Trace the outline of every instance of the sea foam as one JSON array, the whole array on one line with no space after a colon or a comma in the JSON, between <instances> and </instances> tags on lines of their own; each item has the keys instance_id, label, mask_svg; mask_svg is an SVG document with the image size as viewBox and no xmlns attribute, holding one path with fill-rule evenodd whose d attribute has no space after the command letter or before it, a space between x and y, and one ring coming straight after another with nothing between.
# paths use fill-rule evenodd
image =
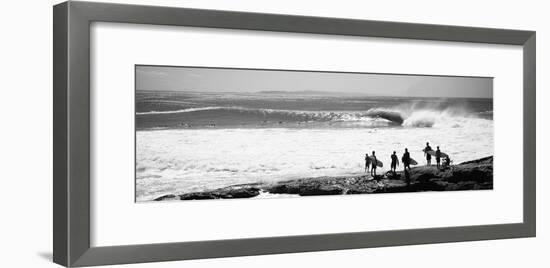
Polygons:
<instances>
[{"instance_id":1,"label":"sea foam","mask_svg":"<svg viewBox=\"0 0 550 268\"><path fill-rule=\"evenodd\" d=\"M455 111L436 111L425 109L408 114L404 111L399 111L406 116L402 127L358 128L265 128L221 129L178 129L137 131L136 136L136 196L138 201L149 200L167 193L183 193L217 188L241 183L262 182L299 178L323 176L331 176L362 173L364 166L364 154L376 151L378 158L386 165L377 172L384 172L388 168L390 155L395 149L400 157L404 149L408 147L412 157L421 164L425 163L422 149L428 140L433 148L440 145L442 151L449 154L455 163L487 156L493 154L493 121L469 116L465 116Z\"/></svg>"}]
</instances>

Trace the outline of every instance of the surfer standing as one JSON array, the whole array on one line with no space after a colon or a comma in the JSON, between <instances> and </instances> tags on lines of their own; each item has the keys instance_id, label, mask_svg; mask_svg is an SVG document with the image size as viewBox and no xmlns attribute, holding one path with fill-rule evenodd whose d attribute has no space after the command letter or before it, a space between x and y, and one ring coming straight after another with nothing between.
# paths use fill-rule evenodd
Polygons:
<instances>
[{"instance_id":1,"label":"surfer standing","mask_svg":"<svg viewBox=\"0 0 550 268\"><path fill-rule=\"evenodd\" d=\"M373 177L373 179L376 175L377 162L377 157L375 155L375 151L372 152L371 161L372 165L371 166L371 174Z\"/></svg>"},{"instance_id":2,"label":"surfer standing","mask_svg":"<svg viewBox=\"0 0 550 268\"><path fill-rule=\"evenodd\" d=\"M402 161L404 166L404 170L407 171L407 169L410 170L410 155L407 148L405 148L405 151L402 157Z\"/></svg>"},{"instance_id":3,"label":"surfer standing","mask_svg":"<svg viewBox=\"0 0 550 268\"><path fill-rule=\"evenodd\" d=\"M369 156L367 155L369 154L365 154L365 172L366 174L369 170L370 164L371 164L371 160Z\"/></svg>"},{"instance_id":4,"label":"surfer standing","mask_svg":"<svg viewBox=\"0 0 550 268\"><path fill-rule=\"evenodd\" d=\"M396 173L396 168L399 164L398 158L395 151L393 151L393 154L391 156L391 170L395 175Z\"/></svg>"},{"instance_id":5,"label":"surfer standing","mask_svg":"<svg viewBox=\"0 0 550 268\"><path fill-rule=\"evenodd\" d=\"M426 146L424 150L424 151L426 158L428 167L429 166L431 165L431 154L428 152L432 151L432 149L430 145L429 146L429 141L428 143L427 141Z\"/></svg>"},{"instance_id":6,"label":"surfer standing","mask_svg":"<svg viewBox=\"0 0 550 268\"><path fill-rule=\"evenodd\" d=\"M436 149L435 155L437 167L439 170L440 166L441 156L441 152L439 146L437 146L437 151Z\"/></svg>"}]
</instances>

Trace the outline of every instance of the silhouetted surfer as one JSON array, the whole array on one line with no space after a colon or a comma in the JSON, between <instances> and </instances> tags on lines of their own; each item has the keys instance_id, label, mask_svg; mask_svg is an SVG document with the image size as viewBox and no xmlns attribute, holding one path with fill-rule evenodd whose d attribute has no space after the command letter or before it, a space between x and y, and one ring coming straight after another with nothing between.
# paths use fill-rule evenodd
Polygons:
<instances>
[{"instance_id":1,"label":"silhouetted surfer","mask_svg":"<svg viewBox=\"0 0 550 268\"><path fill-rule=\"evenodd\" d=\"M410 170L410 164L411 160L410 155L407 148L405 148L405 151L402 157L402 161L404 166L404 170L407 171L407 169Z\"/></svg>"},{"instance_id":2,"label":"silhouetted surfer","mask_svg":"<svg viewBox=\"0 0 550 268\"><path fill-rule=\"evenodd\" d=\"M371 174L373 177L373 179L376 175L377 162L378 162L376 157L375 155L375 151L372 152L371 161L372 165L371 166Z\"/></svg>"},{"instance_id":3,"label":"silhouetted surfer","mask_svg":"<svg viewBox=\"0 0 550 268\"><path fill-rule=\"evenodd\" d=\"M437 146L437 151L436 149L435 155L437 167L439 170L440 166L441 156L441 152L439 146Z\"/></svg>"},{"instance_id":4,"label":"silhouetted surfer","mask_svg":"<svg viewBox=\"0 0 550 268\"><path fill-rule=\"evenodd\" d=\"M371 160L368 155L369 154L365 154L365 172L366 174L369 170L370 164L371 164Z\"/></svg>"},{"instance_id":5,"label":"silhouetted surfer","mask_svg":"<svg viewBox=\"0 0 550 268\"><path fill-rule=\"evenodd\" d=\"M451 164L451 160L448 155L444 158L443 166L445 167L449 167Z\"/></svg>"},{"instance_id":6,"label":"silhouetted surfer","mask_svg":"<svg viewBox=\"0 0 550 268\"><path fill-rule=\"evenodd\" d=\"M426 146L424 150L424 151L426 158L428 167L429 166L431 165L431 154L427 153L430 151L432 151L432 149L429 144L429 141L428 143L427 141Z\"/></svg>"},{"instance_id":7,"label":"silhouetted surfer","mask_svg":"<svg viewBox=\"0 0 550 268\"><path fill-rule=\"evenodd\" d=\"M399 164L398 158L395 151L393 151L393 154L391 156L391 170L395 175L396 171L396 168Z\"/></svg>"}]
</instances>

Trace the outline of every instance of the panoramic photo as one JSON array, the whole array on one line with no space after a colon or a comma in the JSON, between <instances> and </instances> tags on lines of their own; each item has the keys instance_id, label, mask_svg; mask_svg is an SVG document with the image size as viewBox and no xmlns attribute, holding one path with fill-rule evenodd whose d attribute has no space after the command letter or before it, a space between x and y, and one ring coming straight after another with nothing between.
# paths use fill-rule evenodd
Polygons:
<instances>
[{"instance_id":1,"label":"panoramic photo","mask_svg":"<svg viewBox=\"0 0 550 268\"><path fill-rule=\"evenodd\" d=\"M493 115L493 77L472 77L281 70L135 65L135 72L135 169L135 202L247 198L251 199L301 197L308 196L470 190L493 190L493 166L494 138Z\"/></svg>"}]
</instances>

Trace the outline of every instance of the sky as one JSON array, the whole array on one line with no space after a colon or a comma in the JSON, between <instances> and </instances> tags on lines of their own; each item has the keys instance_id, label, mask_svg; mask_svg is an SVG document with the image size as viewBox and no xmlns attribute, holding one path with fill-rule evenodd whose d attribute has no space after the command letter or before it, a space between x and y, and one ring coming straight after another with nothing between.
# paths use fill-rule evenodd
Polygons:
<instances>
[{"instance_id":1,"label":"sky","mask_svg":"<svg viewBox=\"0 0 550 268\"><path fill-rule=\"evenodd\" d=\"M466 77L386 74L352 73L292 71L240 69L152 66L137 65L136 70L136 89L152 91L187 91L210 92L245 92L278 91L296 92L305 91L318 91L336 93L381 96L424 97L446 97L493 98L493 79L489 77Z\"/></svg>"}]
</instances>

